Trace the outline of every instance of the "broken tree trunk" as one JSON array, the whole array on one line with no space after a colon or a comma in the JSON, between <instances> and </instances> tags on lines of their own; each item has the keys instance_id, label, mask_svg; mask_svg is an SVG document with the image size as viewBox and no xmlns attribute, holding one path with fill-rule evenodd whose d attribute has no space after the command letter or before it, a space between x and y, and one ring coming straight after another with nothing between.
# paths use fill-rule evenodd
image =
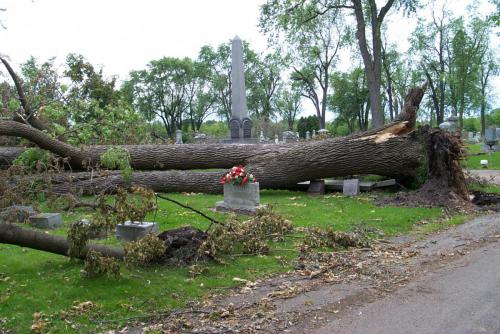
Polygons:
<instances>
[{"instance_id":1,"label":"broken tree trunk","mask_svg":"<svg viewBox=\"0 0 500 334\"><path fill-rule=\"evenodd\" d=\"M316 142L282 145L236 145L232 144L192 145L136 145L122 146L131 154L131 168L138 170L176 170L222 168L229 168L237 164L254 165L258 170L260 161L269 160L273 161L282 160L283 164L280 169L292 167L296 165L301 169L310 161L313 166L319 165L330 170L332 176L351 174L351 166L357 167L357 173L387 175L385 176L407 175L415 164L414 157L419 152L409 152L415 147L414 142L403 136L414 129L416 111L426 87L412 89L407 97L404 112L399 120L383 128L345 137ZM49 137L44 133L24 124L11 121L0 121L0 135L17 136L24 138L66 159L74 170L80 170L98 165L101 154L108 149L104 146L99 146L80 149ZM393 156L408 152L405 156L410 155L410 161L404 166L396 163L395 167L400 169L397 174L394 170L390 151L382 155L389 160L378 159L370 151L374 149L378 153L387 149L396 149ZM369 166L359 166L359 162L369 163ZM310 157L308 150L318 154ZM340 162L346 163L346 168L340 166ZM384 144L385 139L390 139L388 143ZM404 148L406 141L409 146ZM319 175L325 175L322 170ZM310 176L307 180L317 176ZM385 145L376 146L381 143Z\"/></svg>"},{"instance_id":2,"label":"broken tree trunk","mask_svg":"<svg viewBox=\"0 0 500 334\"><path fill-rule=\"evenodd\" d=\"M184 144L182 145L130 145L118 146L129 151L131 159L131 168L138 170L165 170L174 169L178 170L193 169L227 168L240 164L244 164L247 159L266 153L278 154L293 145L246 145L212 144L206 145ZM42 148L52 152L60 157L65 157L73 170L84 170L88 167L94 167L99 164L100 156L110 147L104 146L97 146L80 149L47 136L45 133L25 124L12 121L0 121L0 135L21 137L30 141ZM11 150L7 151L4 156L0 149L0 159L8 162L12 160ZM19 154L23 151L18 149Z\"/></svg>"},{"instance_id":3,"label":"broken tree trunk","mask_svg":"<svg viewBox=\"0 0 500 334\"><path fill-rule=\"evenodd\" d=\"M35 116L35 112L30 105L28 101L22 88L21 82L19 78L15 72L5 58L1 57L0 56L0 60L6 68L14 83L17 92L19 97L19 100L24 111L24 115L17 114L13 117L15 121L25 123L30 125L39 130L46 130L47 126Z\"/></svg>"},{"instance_id":4,"label":"broken tree trunk","mask_svg":"<svg viewBox=\"0 0 500 334\"><path fill-rule=\"evenodd\" d=\"M17 245L18 246L31 248L65 256L68 256L69 244L67 240L63 237L23 228L13 224L4 223L0 223L0 243ZM124 257L124 253L123 249L115 248L111 248L103 245L93 244L89 244L85 248L79 255L79 259L85 259L88 252L91 250L98 252L105 256L120 259Z\"/></svg>"},{"instance_id":5,"label":"broken tree trunk","mask_svg":"<svg viewBox=\"0 0 500 334\"><path fill-rule=\"evenodd\" d=\"M398 120L382 128L348 136L317 141L311 141L290 145L176 145L136 146L135 151L131 151L133 166L192 169L225 168L241 163L254 173L263 188L289 188L300 182L318 178L323 178L362 174L374 174L402 179L414 177L416 168L424 161L424 147L413 131L415 123L416 111L423 96L425 87L411 90L406 99L405 109ZM221 172L180 171L171 170L169 171L137 172L133 174L131 184L140 185L152 188L158 192L194 192L217 193L222 191L222 187L218 182ZM85 151L50 138L43 133L23 124L12 122L0 122L0 134L20 135L32 141L43 148L48 149L62 157L69 157L71 165L77 166L94 164L105 148L100 147ZM71 188L78 189L87 194L103 191L112 192L119 186L125 186L130 184L123 181L119 172L110 172L98 173L72 173L73 181L69 184L64 176L54 179L54 191L64 192Z\"/></svg>"},{"instance_id":6,"label":"broken tree trunk","mask_svg":"<svg viewBox=\"0 0 500 334\"><path fill-rule=\"evenodd\" d=\"M247 169L255 175L260 184L261 188L281 188L286 189L292 187L299 182L315 179L360 174L374 174L397 178L411 178L415 175L415 171L422 161L422 148L418 139L413 135L394 136L389 133L384 133L347 139L343 138L328 139L323 141L315 141L292 147L278 155L272 154L265 154L247 160ZM222 173L215 171L206 172L198 171L166 171L134 172L130 183L123 181L120 172L105 172L99 173L82 172L69 175L62 175L54 180L53 189L56 193L63 193L73 189L79 190L84 194L93 194L103 191L113 193L118 187L132 184L146 186L157 192L188 192L221 193L223 188L219 181Z\"/></svg>"}]
</instances>

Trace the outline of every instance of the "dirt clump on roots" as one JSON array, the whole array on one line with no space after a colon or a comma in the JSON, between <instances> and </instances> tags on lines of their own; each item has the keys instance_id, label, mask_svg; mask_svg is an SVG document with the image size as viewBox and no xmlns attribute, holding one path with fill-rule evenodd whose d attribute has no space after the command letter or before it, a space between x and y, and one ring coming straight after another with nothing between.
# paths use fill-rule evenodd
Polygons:
<instances>
[{"instance_id":1,"label":"dirt clump on roots","mask_svg":"<svg viewBox=\"0 0 500 334\"><path fill-rule=\"evenodd\" d=\"M500 194L488 193L481 191L475 190L471 192L473 196L472 203L473 203L478 206L480 206L482 210L499 211L500 211Z\"/></svg>"},{"instance_id":2,"label":"dirt clump on roots","mask_svg":"<svg viewBox=\"0 0 500 334\"><path fill-rule=\"evenodd\" d=\"M169 230L161 233L157 236L160 240L164 241L166 249L162 261L166 264L181 266L188 265L199 260L210 260L207 255L202 259L201 259L198 251L201 245L207 238L207 233L199 229L189 226L185 226L177 229Z\"/></svg>"},{"instance_id":3,"label":"dirt clump on roots","mask_svg":"<svg viewBox=\"0 0 500 334\"><path fill-rule=\"evenodd\" d=\"M473 210L474 206L470 199L469 193L465 176L460 165L460 161L465 155L464 147L460 137L454 135L439 129L432 129L423 126L420 130L420 135L425 144L427 164L426 175L426 181L418 190L400 193L393 197L380 200L378 204L384 204L401 205L413 207L430 207L441 206L453 211L466 211Z\"/></svg>"}]
</instances>

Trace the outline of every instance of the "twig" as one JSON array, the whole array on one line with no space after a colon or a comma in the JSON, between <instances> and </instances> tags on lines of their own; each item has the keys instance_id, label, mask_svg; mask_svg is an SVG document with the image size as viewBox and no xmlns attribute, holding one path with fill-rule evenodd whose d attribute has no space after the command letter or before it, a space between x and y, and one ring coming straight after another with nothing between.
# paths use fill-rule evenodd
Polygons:
<instances>
[{"instance_id":1,"label":"twig","mask_svg":"<svg viewBox=\"0 0 500 334\"><path fill-rule=\"evenodd\" d=\"M204 314L208 314L212 313L208 311L196 310L184 310L186 311L182 311L164 312L146 315L141 316L137 316L126 318L107 320L99 320L97 321L101 324L108 323L112 323L125 321L127 322L132 320L145 319L150 319L162 316L166 316L166 318L169 318L176 315L186 314L190 314L190 313L194 314L199 313Z\"/></svg>"},{"instance_id":2,"label":"twig","mask_svg":"<svg viewBox=\"0 0 500 334\"><path fill-rule=\"evenodd\" d=\"M207 219L212 223L207 230L210 229L210 228L213 223L226 227L228 227L227 225L215 219L208 216L202 212L187 205L181 203L173 199L155 193L156 196L160 198L174 203L182 207L190 210L198 214Z\"/></svg>"}]
</instances>

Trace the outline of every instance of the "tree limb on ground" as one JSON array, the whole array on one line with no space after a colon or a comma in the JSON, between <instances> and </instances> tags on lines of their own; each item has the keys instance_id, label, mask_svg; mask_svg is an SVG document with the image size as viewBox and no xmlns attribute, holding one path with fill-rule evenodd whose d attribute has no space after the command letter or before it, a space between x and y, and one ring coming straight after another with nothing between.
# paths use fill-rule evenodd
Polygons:
<instances>
[{"instance_id":1,"label":"tree limb on ground","mask_svg":"<svg viewBox=\"0 0 500 334\"><path fill-rule=\"evenodd\" d=\"M65 237L48 234L44 232L23 228L14 224L0 223L0 243L17 245L18 246L31 248L65 256L68 256L69 244ZM104 256L120 259L124 257L124 253L123 249L107 247L107 246L95 244L88 244L78 256L81 259L85 259L88 252L92 250L100 253Z\"/></svg>"}]
</instances>

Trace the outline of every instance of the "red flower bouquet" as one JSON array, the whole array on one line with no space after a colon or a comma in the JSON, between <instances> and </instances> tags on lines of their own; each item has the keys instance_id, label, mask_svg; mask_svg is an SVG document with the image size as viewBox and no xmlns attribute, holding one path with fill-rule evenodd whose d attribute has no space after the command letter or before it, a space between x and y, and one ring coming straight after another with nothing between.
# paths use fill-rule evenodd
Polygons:
<instances>
[{"instance_id":1,"label":"red flower bouquet","mask_svg":"<svg viewBox=\"0 0 500 334\"><path fill-rule=\"evenodd\" d=\"M254 183L256 182L256 178L252 174L248 174L245 170L244 166L240 165L236 167L234 167L227 173L220 178L220 183L223 184L244 185L247 183Z\"/></svg>"}]
</instances>

